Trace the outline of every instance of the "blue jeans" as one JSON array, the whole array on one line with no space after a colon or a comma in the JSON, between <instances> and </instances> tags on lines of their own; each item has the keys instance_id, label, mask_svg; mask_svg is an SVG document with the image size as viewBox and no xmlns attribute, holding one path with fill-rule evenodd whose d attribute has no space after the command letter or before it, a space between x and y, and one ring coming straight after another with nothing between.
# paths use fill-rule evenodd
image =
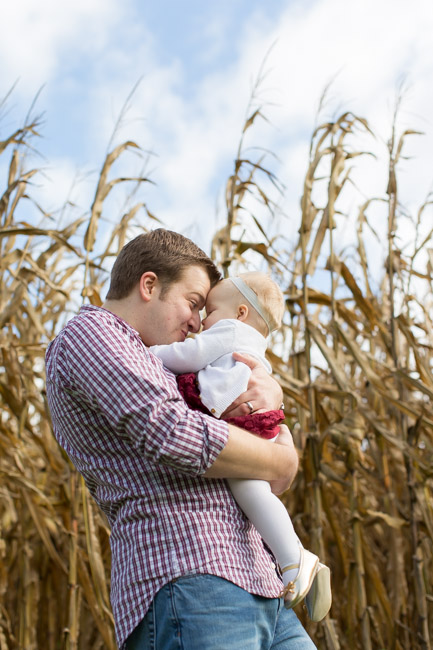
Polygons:
<instances>
[{"instance_id":1,"label":"blue jeans","mask_svg":"<svg viewBox=\"0 0 433 650\"><path fill-rule=\"evenodd\" d=\"M315 650L315 646L292 610L285 609L282 600L278 598L270 599L250 594L227 580L208 574L196 574L179 578L165 585L156 595L146 616L129 637L126 644L126 650Z\"/></svg>"}]
</instances>

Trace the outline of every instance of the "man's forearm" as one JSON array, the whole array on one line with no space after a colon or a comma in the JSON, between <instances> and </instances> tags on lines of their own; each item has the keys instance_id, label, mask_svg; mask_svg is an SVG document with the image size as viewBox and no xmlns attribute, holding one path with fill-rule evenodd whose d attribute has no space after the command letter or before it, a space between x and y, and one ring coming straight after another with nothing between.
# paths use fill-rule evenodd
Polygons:
<instances>
[{"instance_id":1,"label":"man's forearm","mask_svg":"<svg viewBox=\"0 0 433 650\"><path fill-rule=\"evenodd\" d=\"M229 437L226 445L210 468L205 472L204 477L209 478L243 478L258 479L270 481L287 481L287 488L295 477L298 467L298 455L288 430L284 435L284 444L271 443L237 427L229 424Z\"/></svg>"}]
</instances>

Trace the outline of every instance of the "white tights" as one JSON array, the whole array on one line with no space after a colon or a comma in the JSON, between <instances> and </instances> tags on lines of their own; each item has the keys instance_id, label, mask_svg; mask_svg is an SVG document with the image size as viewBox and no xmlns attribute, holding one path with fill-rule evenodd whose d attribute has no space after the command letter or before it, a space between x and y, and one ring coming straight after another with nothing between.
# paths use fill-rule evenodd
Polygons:
<instances>
[{"instance_id":1,"label":"white tights","mask_svg":"<svg viewBox=\"0 0 433 650\"><path fill-rule=\"evenodd\" d=\"M273 552L281 569L289 565L298 563L300 556L300 542L296 534L290 517L285 507L278 497L271 492L270 485L267 481L247 479L229 479L228 483L235 499L240 507ZM285 585L296 577L298 570L296 569L283 574L283 581Z\"/></svg>"}]
</instances>

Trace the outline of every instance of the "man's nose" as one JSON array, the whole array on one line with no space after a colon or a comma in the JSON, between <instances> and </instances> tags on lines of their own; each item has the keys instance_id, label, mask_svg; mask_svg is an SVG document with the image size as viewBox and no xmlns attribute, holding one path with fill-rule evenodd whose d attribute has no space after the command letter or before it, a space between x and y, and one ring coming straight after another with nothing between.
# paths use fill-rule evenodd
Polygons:
<instances>
[{"instance_id":1,"label":"man's nose","mask_svg":"<svg viewBox=\"0 0 433 650\"><path fill-rule=\"evenodd\" d=\"M200 329L201 325L201 321L200 314L197 312L192 315L188 323L190 328L193 333L197 333Z\"/></svg>"}]
</instances>

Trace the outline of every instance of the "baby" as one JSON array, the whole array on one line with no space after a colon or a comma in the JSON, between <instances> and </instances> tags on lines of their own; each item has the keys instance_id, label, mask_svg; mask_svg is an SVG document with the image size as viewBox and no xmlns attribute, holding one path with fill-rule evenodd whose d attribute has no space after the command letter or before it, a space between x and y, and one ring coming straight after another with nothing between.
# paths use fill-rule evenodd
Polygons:
<instances>
[{"instance_id":1,"label":"baby","mask_svg":"<svg viewBox=\"0 0 433 650\"><path fill-rule=\"evenodd\" d=\"M271 367L265 356L268 334L281 326L284 309L284 298L278 286L265 273L251 272L223 280L211 289L206 300L206 318L202 321L203 331L195 337L167 345L151 346L151 351L159 357L165 366L178 375L179 389L190 406L219 418L241 393L246 391L251 371L247 365L233 360L232 352L244 353L260 361L270 374ZM327 614L331 605L330 569L319 562L318 557L302 547L285 507L266 481L247 479L229 479L228 484L238 504L272 551L281 569L284 588L282 594L287 608L292 608L305 598L310 620L319 621ZM277 438L284 414L281 410L266 412L255 411L251 403L247 402L251 415L225 420L273 441Z\"/></svg>"}]
</instances>

